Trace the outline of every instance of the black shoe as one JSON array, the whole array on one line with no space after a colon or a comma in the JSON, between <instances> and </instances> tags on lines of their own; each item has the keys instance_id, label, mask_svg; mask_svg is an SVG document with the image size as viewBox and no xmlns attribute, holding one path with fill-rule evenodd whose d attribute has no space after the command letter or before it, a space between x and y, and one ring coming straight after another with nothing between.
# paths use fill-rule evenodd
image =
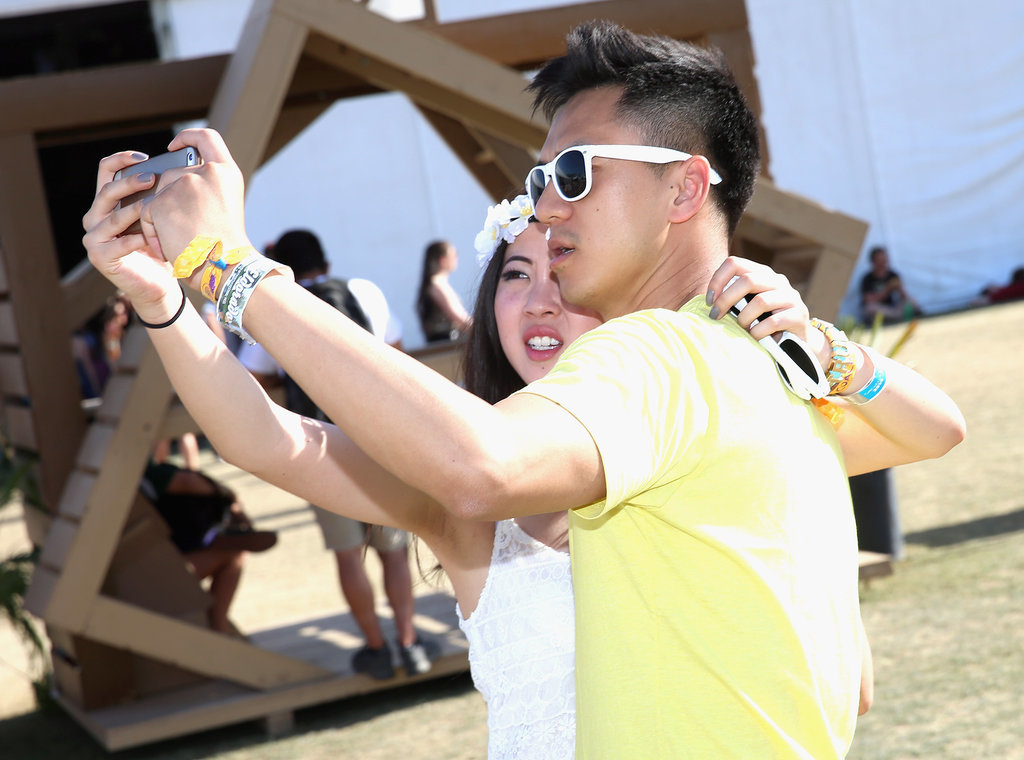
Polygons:
<instances>
[{"instance_id":1,"label":"black shoe","mask_svg":"<svg viewBox=\"0 0 1024 760\"><path fill-rule=\"evenodd\" d=\"M410 646L406 647L398 643L399 654L406 671L407 676L418 675L428 672L432 668L432 663L440 654L440 646L435 642L419 636Z\"/></svg>"},{"instance_id":2,"label":"black shoe","mask_svg":"<svg viewBox=\"0 0 1024 760\"><path fill-rule=\"evenodd\" d=\"M354 671L370 675L373 679L388 680L395 676L391 650L385 642L383 647L375 649L367 645L358 650L352 657L351 663Z\"/></svg>"}]
</instances>

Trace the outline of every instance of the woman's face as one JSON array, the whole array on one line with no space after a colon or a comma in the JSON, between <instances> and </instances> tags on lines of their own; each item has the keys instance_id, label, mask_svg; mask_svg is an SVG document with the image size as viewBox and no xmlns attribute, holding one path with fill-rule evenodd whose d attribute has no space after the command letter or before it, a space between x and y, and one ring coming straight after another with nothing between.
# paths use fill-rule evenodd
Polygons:
<instances>
[{"instance_id":1,"label":"woman's face","mask_svg":"<svg viewBox=\"0 0 1024 760\"><path fill-rule=\"evenodd\" d=\"M510 363L525 383L529 383L546 375L564 349L578 337L602 322L596 313L575 308L563 302L557 282L550 273L548 250L542 225L533 223L507 247L495 296L494 311L502 348Z\"/></svg>"}]
</instances>

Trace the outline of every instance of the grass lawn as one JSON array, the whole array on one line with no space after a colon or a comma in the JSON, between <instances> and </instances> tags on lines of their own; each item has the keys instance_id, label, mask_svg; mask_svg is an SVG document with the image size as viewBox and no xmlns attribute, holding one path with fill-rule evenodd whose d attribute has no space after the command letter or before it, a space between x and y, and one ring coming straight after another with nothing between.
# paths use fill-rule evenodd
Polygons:
<instances>
[{"instance_id":1,"label":"grass lawn","mask_svg":"<svg viewBox=\"0 0 1024 760\"><path fill-rule=\"evenodd\" d=\"M921 757L933 760L1024 759L1024 719L1020 718L1024 678L1024 492L1021 487L1024 438L1022 434L1024 357L1016 327L1024 321L1024 302L923 320L901 357L933 380L958 402L968 422L968 440L944 458L898 468L894 471L907 552L893 576L876 580L862 590L863 616L875 659L876 704L861 721L849 757L853 760L898 760ZM483 703L466 675L297 712L295 733L270 741L253 722L120 753L117 758L218 758L222 760L332 759L477 760L485 756L486 732ZM6 760L107 758L98 745L57 708L0 720L0 756ZM894 338L890 328L878 344L884 349Z\"/></svg>"}]
</instances>

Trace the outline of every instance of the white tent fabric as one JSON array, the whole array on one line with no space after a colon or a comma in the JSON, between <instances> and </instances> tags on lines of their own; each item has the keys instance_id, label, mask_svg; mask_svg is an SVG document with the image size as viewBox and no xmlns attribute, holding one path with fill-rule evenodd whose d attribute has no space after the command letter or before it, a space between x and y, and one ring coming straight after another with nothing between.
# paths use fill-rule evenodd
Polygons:
<instances>
[{"instance_id":1,"label":"white tent fabric","mask_svg":"<svg viewBox=\"0 0 1024 760\"><path fill-rule=\"evenodd\" d=\"M885 244L907 287L928 312L964 307L987 284L1008 282L1012 269L1024 265L1024 5L1014 0L980 0L968 4L954 0L832 0L826 3L806 3L795 0L747 0L773 175L779 185L871 222L867 245ZM844 305L844 313L856 313L856 282L868 266L862 261Z\"/></svg>"}]
</instances>

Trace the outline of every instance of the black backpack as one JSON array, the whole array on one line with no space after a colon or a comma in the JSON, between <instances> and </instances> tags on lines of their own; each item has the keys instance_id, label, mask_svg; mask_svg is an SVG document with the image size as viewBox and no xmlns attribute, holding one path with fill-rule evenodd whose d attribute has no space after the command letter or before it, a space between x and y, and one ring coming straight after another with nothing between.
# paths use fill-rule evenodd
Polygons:
<instances>
[{"instance_id":1,"label":"black backpack","mask_svg":"<svg viewBox=\"0 0 1024 760\"><path fill-rule=\"evenodd\" d=\"M345 280L331 278L311 285L306 288L322 300L333 306L366 330L371 331L370 322L355 296L351 293ZM291 377L286 375L284 382L286 394L286 405L289 410L310 417L322 420L328 419L295 381Z\"/></svg>"}]
</instances>

